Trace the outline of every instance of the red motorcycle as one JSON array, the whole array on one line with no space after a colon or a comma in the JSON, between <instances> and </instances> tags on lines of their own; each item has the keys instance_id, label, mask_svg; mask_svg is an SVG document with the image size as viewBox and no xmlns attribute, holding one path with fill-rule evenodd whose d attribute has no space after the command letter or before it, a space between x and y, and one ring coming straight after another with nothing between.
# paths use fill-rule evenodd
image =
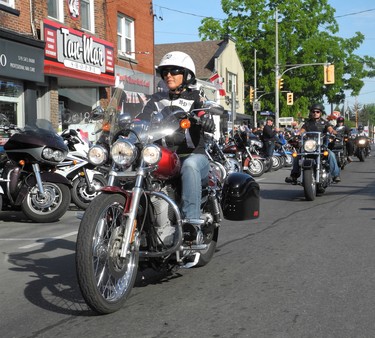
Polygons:
<instances>
[{"instance_id":1,"label":"red motorcycle","mask_svg":"<svg viewBox=\"0 0 375 338\"><path fill-rule=\"evenodd\" d=\"M86 302L96 313L105 314L120 310L134 286L138 268L150 268L169 271L177 267L204 266L212 259L217 245L221 215L230 220L247 220L259 217L259 185L249 175L242 173L229 174L225 181L221 181L215 166L211 167L208 181L202 187L201 221L192 223L182 217L179 204L181 187L180 182L180 160L176 153L162 146L175 131L190 128L191 118L200 123L197 112L167 111L168 107L159 112L155 112L149 121L130 121L117 110L123 106L121 100L122 88L117 88L108 110L110 116L105 118L112 128L109 137L110 153L113 163L108 180L108 184L86 209L79 228L76 247L76 267L79 286ZM89 159L97 165L106 162L108 155L105 147L96 144L89 152ZM217 107L206 107L205 112L213 111ZM126 123L119 121L124 116Z\"/></svg>"}]
</instances>

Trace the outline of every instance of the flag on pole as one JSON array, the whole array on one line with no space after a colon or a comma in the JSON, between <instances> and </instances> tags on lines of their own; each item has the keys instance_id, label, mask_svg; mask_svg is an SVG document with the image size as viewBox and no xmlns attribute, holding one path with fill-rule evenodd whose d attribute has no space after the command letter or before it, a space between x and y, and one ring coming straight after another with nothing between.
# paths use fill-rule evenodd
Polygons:
<instances>
[{"instance_id":1,"label":"flag on pole","mask_svg":"<svg viewBox=\"0 0 375 338\"><path fill-rule=\"evenodd\" d=\"M226 94L225 89L223 89L223 81L222 76L221 78L217 72L216 71L209 79L209 80L215 87L219 92L220 97L221 96L225 96Z\"/></svg>"}]
</instances>

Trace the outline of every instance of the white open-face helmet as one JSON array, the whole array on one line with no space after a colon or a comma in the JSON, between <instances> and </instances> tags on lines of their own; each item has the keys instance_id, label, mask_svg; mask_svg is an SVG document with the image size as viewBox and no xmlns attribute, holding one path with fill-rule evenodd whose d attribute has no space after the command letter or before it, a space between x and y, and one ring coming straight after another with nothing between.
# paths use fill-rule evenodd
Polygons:
<instances>
[{"instance_id":1,"label":"white open-face helmet","mask_svg":"<svg viewBox=\"0 0 375 338\"><path fill-rule=\"evenodd\" d=\"M157 69L161 75L163 69L167 69L178 68L184 69L184 76L183 81L184 85L189 85L195 83L196 76L195 75L195 66L193 61L191 57L187 54L183 52L177 51L173 51L164 55L161 60Z\"/></svg>"}]
</instances>

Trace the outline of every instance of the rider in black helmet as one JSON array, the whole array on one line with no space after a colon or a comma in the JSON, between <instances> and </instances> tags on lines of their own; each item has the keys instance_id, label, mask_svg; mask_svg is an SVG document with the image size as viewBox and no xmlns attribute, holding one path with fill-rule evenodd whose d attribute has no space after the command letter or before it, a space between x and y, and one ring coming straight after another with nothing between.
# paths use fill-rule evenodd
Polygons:
<instances>
[{"instance_id":1,"label":"rider in black helmet","mask_svg":"<svg viewBox=\"0 0 375 338\"><path fill-rule=\"evenodd\" d=\"M309 118L302 126L300 130L300 135L304 133L304 132L317 131L319 132L336 134L332 126L326 120L322 119L322 115L325 114L324 107L321 103L314 103L310 108ZM331 176L333 177L333 181L337 183L341 181L340 176L340 169L337 163L335 156L333 152L329 150L328 160L330 166ZM299 165L298 158L294 158L293 167L291 171L291 175L285 179L285 182L295 184L297 183L297 179L301 174Z\"/></svg>"}]
</instances>

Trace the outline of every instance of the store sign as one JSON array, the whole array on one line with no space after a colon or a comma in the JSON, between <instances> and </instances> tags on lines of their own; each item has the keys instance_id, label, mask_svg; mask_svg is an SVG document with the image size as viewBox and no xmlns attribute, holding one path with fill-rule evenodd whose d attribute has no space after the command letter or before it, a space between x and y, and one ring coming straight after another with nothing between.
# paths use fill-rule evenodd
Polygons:
<instances>
[{"instance_id":1,"label":"store sign","mask_svg":"<svg viewBox=\"0 0 375 338\"><path fill-rule=\"evenodd\" d=\"M125 87L124 89L130 91L143 93L148 94L153 94L154 90L153 76L149 74L144 73L118 66L115 67L116 78L116 82L123 82Z\"/></svg>"},{"instance_id":2,"label":"store sign","mask_svg":"<svg viewBox=\"0 0 375 338\"><path fill-rule=\"evenodd\" d=\"M46 43L45 50L45 69L47 74L70 76L66 71L70 70L77 73L70 73L71 77L79 78L88 80L94 76L105 76L110 77L114 82L114 53L113 44L82 32L77 31L48 20L44 20L44 39ZM65 70L65 74L61 73L62 68ZM96 81L101 82L99 78ZM52 66L51 70L48 66Z\"/></svg>"},{"instance_id":3,"label":"store sign","mask_svg":"<svg viewBox=\"0 0 375 338\"><path fill-rule=\"evenodd\" d=\"M43 49L31 46L14 41L3 39L0 38L0 76L4 76L8 77L36 82L44 82L43 65Z\"/></svg>"}]
</instances>

